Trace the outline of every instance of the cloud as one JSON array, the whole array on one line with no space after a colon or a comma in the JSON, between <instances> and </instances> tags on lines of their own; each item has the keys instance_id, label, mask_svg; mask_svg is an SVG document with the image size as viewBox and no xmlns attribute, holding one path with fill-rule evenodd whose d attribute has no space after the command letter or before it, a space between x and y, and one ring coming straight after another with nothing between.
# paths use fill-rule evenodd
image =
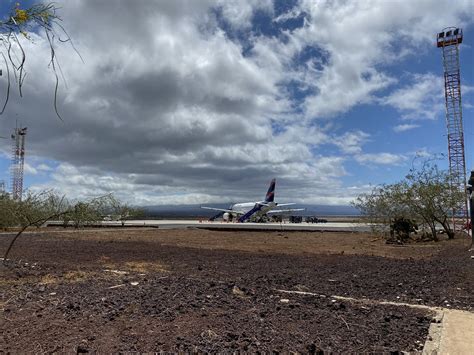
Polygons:
<instances>
[{"instance_id":1,"label":"cloud","mask_svg":"<svg viewBox=\"0 0 474 355\"><path fill-rule=\"evenodd\" d=\"M413 120L422 119L434 119L442 113L444 108L443 93L444 83L442 77L430 73L426 74L415 74L411 76L411 84L398 89L385 98L381 99L382 104L391 106L401 113L403 119L409 119Z\"/></svg>"},{"instance_id":2,"label":"cloud","mask_svg":"<svg viewBox=\"0 0 474 355\"><path fill-rule=\"evenodd\" d=\"M400 154L384 153L370 153L366 154L355 155L355 159L356 161L362 164L369 165L373 164L388 165L399 165L404 162L408 159L405 155Z\"/></svg>"},{"instance_id":3,"label":"cloud","mask_svg":"<svg viewBox=\"0 0 474 355\"><path fill-rule=\"evenodd\" d=\"M339 137L335 137L332 141L332 143L339 147L343 153L350 154L360 154L362 151L362 145L369 139L370 135L364 132L360 131L356 131L352 132L348 132Z\"/></svg>"},{"instance_id":4,"label":"cloud","mask_svg":"<svg viewBox=\"0 0 474 355\"><path fill-rule=\"evenodd\" d=\"M37 169L26 162L24 164L24 173L27 175L36 175L38 174L38 170Z\"/></svg>"},{"instance_id":5,"label":"cloud","mask_svg":"<svg viewBox=\"0 0 474 355\"><path fill-rule=\"evenodd\" d=\"M47 172L53 171L53 168L50 166L44 163L40 163L36 168L38 171Z\"/></svg>"},{"instance_id":6,"label":"cloud","mask_svg":"<svg viewBox=\"0 0 474 355\"><path fill-rule=\"evenodd\" d=\"M170 4L141 2L129 7L125 1L115 9L106 26L101 15L107 8L104 2L87 3L72 1L64 4L63 17L68 18L69 31L87 64L83 65L70 48L58 48L57 54L68 82L68 90L60 90L60 106L66 123L62 124L53 117L27 122L29 129L28 148L32 153L61 163L47 187L58 187L75 197L114 191L129 201L143 203L164 203L173 200L191 202L197 196L204 201L217 200L214 189L219 189L219 199L224 191L229 198L238 198L244 185L249 198L261 193L261 183L275 176L296 186L305 178L315 185L337 184L337 178L344 175L343 160L337 157L314 156L311 147L320 145L327 136L316 127L290 126L279 136L273 136L271 122L274 113L288 110L288 104L280 95L277 81L255 61L243 56L240 44L232 41L218 28L199 27L213 24L208 7L187 4L179 11ZM47 64L48 46L44 37L32 34L35 44L24 42L25 50L36 55L29 57L29 70L37 74L25 86L25 101L13 100L8 108L24 117L32 117L30 108L53 115L50 96L41 95L54 87L50 73L44 70ZM88 26L84 26L83 19L87 19Z\"/></svg>"},{"instance_id":7,"label":"cloud","mask_svg":"<svg viewBox=\"0 0 474 355\"><path fill-rule=\"evenodd\" d=\"M461 86L461 90L462 94L468 94L474 92L474 86L462 84ZM462 76L462 73L461 74Z\"/></svg>"},{"instance_id":8,"label":"cloud","mask_svg":"<svg viewBox=\"0 0 474 355\"><path fill-rule=\"evenodd\" d=\"M281 80L295 82L297 87L309 93L302 101L304 112L307 119L329 118L348 111L356 105L377 101L377 94L397 83L397 79L391 76L385 68L393 63L428 50L432 45L433 35L448 22L463 25L467 15L473 8L468 0L459 2L454 8L449 1L441 1L434 4L430 1L421 1L414 4L395 1L372 1L358 2L336 1L329 2L308 0L301 0L296 7L277 17L275 21L283 26L291 26L292 22L303 19L303 26L281 32L280 36L282 40L258 38L254 47L254 53L261 61L271 63L278 71L287 73L281 75ZM292 60L296 57L302 62L296 69Z\"/></svg>"},{"instance_id":9,"label":"cloud","mask_svg":"<svg viewBox=\"0 0 474 355\"><path fill-rule=\"evenodd\" d=\"M414 129L420 127L420 125L416 124L401 124L394 127L393 126L393 130L397 133L399 133Z\"/></svg>"},{"instance_id":10,"label":"cloud","mask_svg":"<svg viewBox=\"0 0 474 355\"><path fill-rule=\"evenodd\" d=\"M243 186L240 180L235 179L238 169L233 173L228 175L229 179L226 184L215 186L215 182L211 180L197 186L176 188L176 184L162 176L135 174L104 174L96 169L75 167L67 163L59 165L51 174L52 180L46 183L38 184L31 187L31 192L40 191L46 189L53 189L72 198L86 199L96 196L112 193L122 200L135 205L176 204L200 204L221 202L252 201L264 196L268 182L259 178L247 180L248 185ZM342 166L343 159L338 157L320 157L307 164L289 163L281 175L277 176L277 201L282 202L293 202L334 204L349 203L355 195L346 193L344 187L333 177L340 177L347 174ZM299 175L296 190L294 176L295 172Z\"/></svg>"},{"instance_id":11,"label":"cloud","mask_svg":"<svg viewBox=\"0 0 474 355\"><path fill-rule=\"evenodd\" d=\"M424 159L427 158L440 159L441 157L440 155L432 152L429 149L425 147L419 149L415 152L413 154L415 158L420 158Z\"/></svg>"},{"instance_id":12,"label":"cloud","mask_svg":"<svg viewBox=\"0 0 474 355\"><path fill-rule=\"evenodd\" d=\"M234 29L246 29L252 26L252 18L256 11L262 11L271 14L273 13L273 2L270 0L218 0L218 8L220 8L223 16L227 22L231 24Z\"/></svg>"},{"instance_id":13,"label":"cloud","mask_svg":"<svg viewBox=\"0 0 474 355\"><path fill-rule=\"evenodd\" d=\"M63 21L85 63L66 45L58 45L56 53L68 85L60 82L59 106L64 122L55 117L52 102L55 82L48 64L49 52L47 40L42 33L30 33L33 42L22 41L28 55L23 99L12 94L6 115L20 118L28 128L27 147L29 156L37 156L52 164L35 166L37 171L52 173L52 180L36 187L56 187L74 196L88 196L113 191L129 202L143 204L193 201L204 202L224 199L255 199L272 177L277 177L280 197L294 200L333 203L347 199L341 184L346 175L345 156L352 153L365 165L372 155L363 153L363 146L370 136L359 129L329 126L323 119L333 119L361 104L379 103L381 92L395 87L397 80L389 71L390 65L432 44L432 36L444 22L455 23L469 11L469 1L433 4L423 0L415 4L388 2L331 2L299 1L282 13L269 1L144 1L116 0L113 7L105 0L87 1L69 0L60 2ZM384 104L396 107L404 115L431 110L423 95L407 106L406 96L416 89L417 77L413 77L413 86L399 88L385 98ZM400 155L381 153L372 157L378 165L404 161ZM276 21L271 21L272 32L267 32L255 19L262 13ZM337 146L342 154L327 153L326 145ZM0 140L0 151L9 151L8 141ZM410 44L405 51L397 46L401 38ZM430 81L426 75L419 78L429 86Z\"/></svg>"}]
</instances>

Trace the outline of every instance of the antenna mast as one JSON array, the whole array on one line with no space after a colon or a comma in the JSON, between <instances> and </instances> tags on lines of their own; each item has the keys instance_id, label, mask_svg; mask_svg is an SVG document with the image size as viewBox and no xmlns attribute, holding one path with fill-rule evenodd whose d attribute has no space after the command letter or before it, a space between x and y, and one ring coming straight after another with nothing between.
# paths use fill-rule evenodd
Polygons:
<instances>
[{"instance_id":1,"label":"antenna mast","mask_svg":"<svg viewBox=\"0 0 474 355\"><path fill-rule=\"evenodd\" d=\"M463 36L462 29L451 27L447 27L437 35L437 47L442 49L445 85L446 124L447 128L448 146L449 166L451 178L451 184L453 191L462 191L466 196L463 202L453 210L453 222L455 231L463 228L464 224L467 224L469 219L468 215L466 181L465 153L464 144L464 136L462 118L461 95L460 69L459 56L459 44L462 44ZM460 219L462 223L460 226L456 224L456 219Z\"/></svg>"},{"instance_id":2,"label":"antenna mast","mask_svg":"<svg viewBox=\"0 0 474 355\"><path fill-rule=\"evenodd\" d=\"M10 137L13 139L12 160L11 166L12 186L12 198L19 201L22 199L23 187L24 155L25 157L25 140L27 129L26 127L22 128L15 128L14 134Z\"/></svg>"}]
</instances>

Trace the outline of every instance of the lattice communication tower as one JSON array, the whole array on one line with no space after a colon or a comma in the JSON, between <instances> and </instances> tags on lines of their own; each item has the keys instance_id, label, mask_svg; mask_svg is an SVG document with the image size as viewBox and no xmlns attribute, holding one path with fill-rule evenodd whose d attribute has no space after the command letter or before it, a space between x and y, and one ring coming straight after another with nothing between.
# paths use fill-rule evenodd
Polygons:
<instances>
[{"instance_id":1,"label":"lattice communication tower","mask_svg":"<svg viewBox=\"0 0 474 355\"><path fill-rule=\"evenodd\" d=\"M12 187L12 198L15 200L21 200L23 191L23 173L24 167L25 145L25 140L27 129L26 127L22 128L15 128L14 134L10 135L13 140L12 159L11 165Z\"/></svg>"},{"instance_id":2,"label":"lattice communication tower","mask_svg":"<svg viewBox=\"0 0 474 355\"><path fill-rule=\"evenodd\" d=\"M442 49L445 85L446 123L447 127L448 147L449 166L451 178L452 188L463 192L466 196L464 202L459 205L453 212L454 229L460 229L467 224L469 219L467 203L466 176L463 123L462 119L461 90L459 52L459 44L462 44L463 36L462 29L451 27L445 29L437 35L437 47ZM463 223L456 223L456 219L462 221Z\"/></svg>"}]
</instances>

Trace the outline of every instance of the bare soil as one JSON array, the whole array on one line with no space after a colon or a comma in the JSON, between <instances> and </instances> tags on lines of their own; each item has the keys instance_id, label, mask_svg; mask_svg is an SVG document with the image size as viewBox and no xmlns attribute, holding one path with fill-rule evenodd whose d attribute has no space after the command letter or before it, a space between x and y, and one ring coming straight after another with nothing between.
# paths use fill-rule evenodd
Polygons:
<instances>
[{"instance_id":1,"label":"bare soil","mask_svg":"<svg viewBox=\"0 0 474 355\"><path fill-rule=\"evenodd\" d=\"M24 353L29 352L146 352L163 351L228 352L237 351L318 352L370 352L419 351L426 338L432 315L426 311L403 307L343 301L331 297L335 295L364 299L385 300L472 310L474 305L474 269L466 239L399 247L387 245L373 235L361 233L231 232L195 230L116 229L112 230L35 232L22 235L12 250L9 261L0 267L0 352ZM5 250L14 234L0 234L0 253ZM306 291L317 295L283 294L281 290Z\"/></svg>"}]
</instances>

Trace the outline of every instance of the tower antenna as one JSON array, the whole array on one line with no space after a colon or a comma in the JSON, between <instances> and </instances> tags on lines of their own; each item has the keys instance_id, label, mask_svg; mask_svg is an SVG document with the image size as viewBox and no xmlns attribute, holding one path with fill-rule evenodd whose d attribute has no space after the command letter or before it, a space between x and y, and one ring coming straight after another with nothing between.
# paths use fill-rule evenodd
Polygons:
<instances>
[{"instance_id":1,"label":"tower antenna","mask_svg":"<svg viewBox=\"0 0 474 355\"><path fill-rule=\"evenodd\" d=\"M12 155L11 169L12 183L12 198L15 200L21 201L23 192L23 176L24 166L25 146L25 142L27 127L20 128L19 129L17 125L14 132L11 136L13 140Z\"/></svg>"},{"instance_id":2,"label":"tower antenna","mask_svg":"<svg viewBox=\"0 0 474 355\"><path fill-rule=\"evenodd\" d=\"M446 119L448 143L449 169L451 180L451 186L453 190L463 192L466 196L463 202L458 205L453 211L453 222L455 231L462 229L465 224L466 226L469 220L467 202L465 153L464 144L464 137L462 117L461 94L460 68L459 57L459 44L461 44L463 39L463 34L462 29L453 27L447 27L437 34L437 47L442 49L443 66L444 70L445 93ZM460 225L455 222L461 220L462 224Z\"/></svg>"}]
</instances>

